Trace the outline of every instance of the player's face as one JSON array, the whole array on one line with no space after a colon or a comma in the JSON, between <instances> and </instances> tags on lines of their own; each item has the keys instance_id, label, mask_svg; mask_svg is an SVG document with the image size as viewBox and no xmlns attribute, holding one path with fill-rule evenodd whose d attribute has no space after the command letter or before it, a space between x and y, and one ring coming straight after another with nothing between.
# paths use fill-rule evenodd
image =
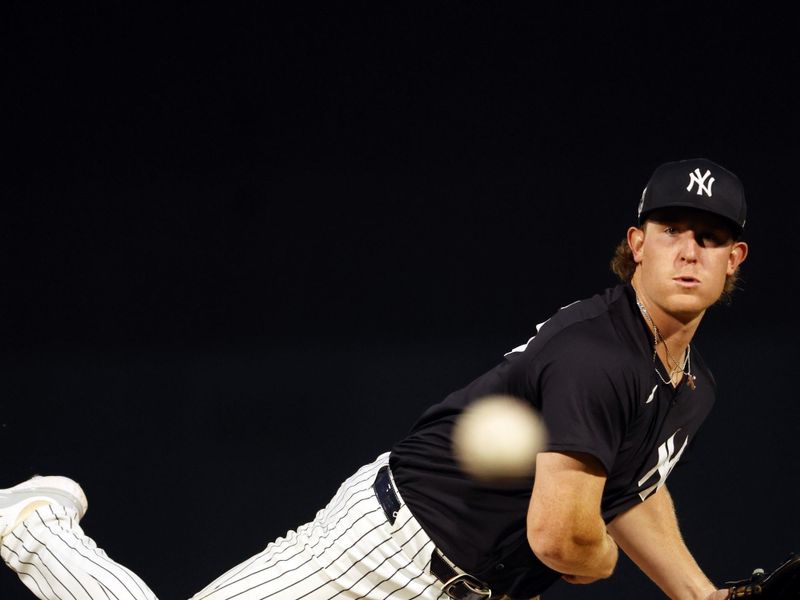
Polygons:
<instances>
[{"instance_id":1,"label":"player's face","mask_svg":"<svg viewBox=\"0 0 800 600\"><path fill-rule=\"evenodd\" d=\"M628 238L637 266L634 282L638 292L646 297L650 304L683 321L694 319L719 299L724 287L726 276L732 275L747 255L747 244L735 241L729 229L721 219L705 212L689 209L667 209L653 214L645 224L643 229L630 228Z\"/></svg>"}]
</instances>

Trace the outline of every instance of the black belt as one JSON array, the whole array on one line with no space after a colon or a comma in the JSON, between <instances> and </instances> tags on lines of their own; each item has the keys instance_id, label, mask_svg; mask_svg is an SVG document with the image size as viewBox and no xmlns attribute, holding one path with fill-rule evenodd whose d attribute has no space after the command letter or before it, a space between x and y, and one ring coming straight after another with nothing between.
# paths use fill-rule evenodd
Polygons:
<instances>
[{"instance_id":1,"label":"black belt","mask_svg":"<svg viewBox=\"0 0 800 600\"><path fill-rule=\"evenodd\" d=\"M431 556L430 573L442 583L444 592L451 598L455 600L488 600L492 595L491 589L484 583L459 569L435 547ZM384 466L378 472L373 486L377 498L390 524L394 524L401 506L399 498L392 482L388 466Z\"/></svg>"}]
</instances>

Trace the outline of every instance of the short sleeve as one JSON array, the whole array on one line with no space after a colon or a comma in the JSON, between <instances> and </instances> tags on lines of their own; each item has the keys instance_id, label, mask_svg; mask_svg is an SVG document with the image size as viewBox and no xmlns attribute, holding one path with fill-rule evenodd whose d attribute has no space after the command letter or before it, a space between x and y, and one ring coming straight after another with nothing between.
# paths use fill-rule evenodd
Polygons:
<instances>
[{"instance_id":1,"label":"short sleeve","mask_svg":"<svg viewBox=\"0 0 800 600\"><path fill-rule=\"evenodd\" d=\"M541 404L541 412L548 431L548 451L561 452L584 452L596 457L603 465L607 473L610 473L630 420L631 408L627 399L629 395L625 393L626 385L620 381L620 369L611 367L603 361L586 361L572 355L562 356L550 362L540 373L538 394Z\"/></svg>"}]
</instances>

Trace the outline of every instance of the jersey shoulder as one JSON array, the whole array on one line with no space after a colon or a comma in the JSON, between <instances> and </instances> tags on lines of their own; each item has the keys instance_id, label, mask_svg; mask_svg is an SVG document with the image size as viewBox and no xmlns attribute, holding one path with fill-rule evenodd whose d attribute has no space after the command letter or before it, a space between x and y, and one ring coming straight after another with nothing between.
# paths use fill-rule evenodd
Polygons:
<instances>
[{"instance_id":1,"label":"jersey shoulder","mask_svg":"<svg viewBox=\"0 0 800 600\"><path fill-rule=\"evenodd\" d=\"M587 299L574 303L560 310L539 328L536 336L521 350L508 356L519 379L523 381L535 405L545 402L547 398L573 398L576 402L599 406L623 406L626 414L634 415L641 399L651 392L653 378L652 351L647 332L635 311L635 298L623 284Z\"/></svg>"},{"instance_id":2,"label":"jersey shoulder","mask_svg":"<svg viewBox=\"0 0 800 600\"><path fill-rule=\"evenodd\" d=\"M600 365L619 366L619 362L633 354L641 354L641 339L637 339L635 328L637 324L631 318L630 299L625 285L620 285L586 299L574 302L560 309L551 318L537 326L537 333L524 344L508 353L509 358L518 352L530 359L562 358L584 361L583 366Z\"/></svg>"}]
</instances>

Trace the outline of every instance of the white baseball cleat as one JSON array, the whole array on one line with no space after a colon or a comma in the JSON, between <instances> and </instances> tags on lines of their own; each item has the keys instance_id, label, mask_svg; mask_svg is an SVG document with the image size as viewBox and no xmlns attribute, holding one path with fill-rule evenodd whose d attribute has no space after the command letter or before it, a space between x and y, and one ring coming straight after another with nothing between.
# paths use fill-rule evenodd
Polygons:
<instances>
[{"instance_id":1,"label":"white baseball cleat","mask_svg":"<svg viewBox=\"0 0 800 600\"><path fill-rule=\"evenodd\" d=\"M60 476L36 476L11 488L0 489L0 540L7 535L26 517L30 510L25 511L34 504L58 504L75 509L81 519L88 509L88 502L82 489L76 482L68 478Z\"/></svg>"}]
</instances>

